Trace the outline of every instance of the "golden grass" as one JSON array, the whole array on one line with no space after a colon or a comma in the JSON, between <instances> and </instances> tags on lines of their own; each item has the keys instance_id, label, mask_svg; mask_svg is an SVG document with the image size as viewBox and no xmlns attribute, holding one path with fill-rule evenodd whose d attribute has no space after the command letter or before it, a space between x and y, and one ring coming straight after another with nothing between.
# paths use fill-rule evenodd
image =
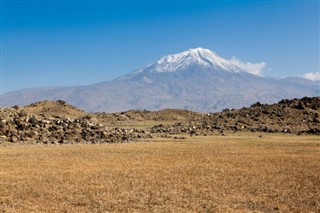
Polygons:
<instances>
[{"instance_id":1,"label":"golden grass","mask_svg":"<svg viewBox=\"0 0 320 213\"><path fill-rule=\"evenodd\" d=\"M148 142L125 144L44 146L4 146L0 147L1 178L0 183L0 211L6 212L190 212L320 212L320 147L319 136L298 136L264 135L260 138L256 135L238 135L207 137L195 137L184 140L175 140L158 138Z\"/></svg>"}]
</instances>

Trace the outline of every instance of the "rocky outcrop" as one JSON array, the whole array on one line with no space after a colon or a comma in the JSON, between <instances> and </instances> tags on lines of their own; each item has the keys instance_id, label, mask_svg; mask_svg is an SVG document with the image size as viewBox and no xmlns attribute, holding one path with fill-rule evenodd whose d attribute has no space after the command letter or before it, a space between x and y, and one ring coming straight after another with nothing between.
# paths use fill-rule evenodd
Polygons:
<instances>
[{"instance_id":1,"label":"rocky outcrop","mask_svg":"<svg viewBox=\"0 0 320 213\"><path fill-rule=\"evenodd\" d=\"M93 144L98 143L115 143L130 142L142 138L151 138L150 134L142 130L138 130L133 128L129 129L119 128L110 128L97 123L92 122L91 116L87 116L76 118L72 118L63 116L47 117L31 115L24 110L17 107L12 108L0 109L0 142L25 143L56 144L79 143L89 143Z\"/></svg>"},{"instance_id":2,"label":"rocky outcrop","mask_svg":"<svg viewBox=\"0 0 320 213\"><path fill-rule=\"evenodd\" d=\"M230 132L246 131L251 132L261 132L276 133L280 132L284 133L301 134L313 134L320 135L320 118L319 114L320 106L320 98L318 97L310 98L306 97L301 99L285 100L280 101L278 104L268 105L257 102L250 107L237 110L232 109L232 110L227 109L219 113L211 113L204 115L200 118L194 120L190 120L186 122L179 122L172 125L160 125L154 126L151 130L152 133L168 134L178 134L203 135Z\"/></svg>"}]
</instances>

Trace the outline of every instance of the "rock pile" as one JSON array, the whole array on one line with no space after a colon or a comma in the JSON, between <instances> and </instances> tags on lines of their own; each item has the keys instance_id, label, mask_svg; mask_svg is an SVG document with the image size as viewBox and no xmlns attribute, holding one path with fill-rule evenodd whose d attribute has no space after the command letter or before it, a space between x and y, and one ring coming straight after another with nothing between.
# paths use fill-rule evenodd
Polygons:
<instances>
[{"instance_id":1,"label":"rock pile","mask_svg":"<svg viewBox=\"0 0 320 213\"><path fill-rule=\"evenodd\" d=\"M32 143L55 144L78 143L114 143L129 142L137 140L139 138L151 138L150 134L142 130L138 130L133 128L129 129L119 128L109 128L97 123L93 123L91 117L87 116L76 118L71 118L63 116L58 116L50 117L29 115L25 110L18 107L1 109L0 110L0 142L9 141L7 142L22 143Z\"/></svg>"},{"instance_id":2,"label":"rock pile","mask_svg":"<svg viewBox=\"0 0 320 213\"><path fill-rule=\"evenodd\" d=\"M179 122L172 125L160 125L154 126L151 130L152 133L168 134L182 134L184 133L192 135L223 134L227 132L247 131L252 132L264 132L275 133L280 132L298 134L315 134L320 135L320 118L319 114L320 108L320 98L318 97L310 98L306 97L301 99L283 100L276 104L270 105L258 103L253 104L251 107L237 110L232 109L232 110L227 109L219 113L212 113L202 116L201 118L190 120L186 122Z\"/></svg>"}]
</instances>

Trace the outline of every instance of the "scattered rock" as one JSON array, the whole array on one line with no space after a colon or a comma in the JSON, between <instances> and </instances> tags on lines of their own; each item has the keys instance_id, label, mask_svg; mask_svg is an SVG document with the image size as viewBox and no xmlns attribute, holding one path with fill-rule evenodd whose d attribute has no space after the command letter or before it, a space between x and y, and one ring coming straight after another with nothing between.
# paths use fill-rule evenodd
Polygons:
<instances>
[{"instance_id":1,"label":"scattered rock","mask_svg":"<svg viewBox=\"0 0 320 213\"><path fill-rule=\"evenodd\" d=\"M110 128L98 123L93 123L91 117L85 116L74 119L69 117L62 116L46 117L42 115L29 114L19 107L10 108L0 109L0 136L1 142L5 141L16 143L34 143L55 144L78 143L90 143L94 144L101 143L118 143L135 141L136 139L147 138L153 137L148 132L132 128L127 129L123 128ZM63 105L67 103L62 102L58 103Z\"/></svg>"},{"instance_id":2,"label":"scattered rock","mask_svg":"<svg viewBox=\"0 0 320 213\"><path fill-rule=\"evenodd\" d=\"M177 137L176 135L173 139L177 140L178 139L182 139L183 140L187 139L187 138L183 136Z\"/></svg>"}]
</instances>

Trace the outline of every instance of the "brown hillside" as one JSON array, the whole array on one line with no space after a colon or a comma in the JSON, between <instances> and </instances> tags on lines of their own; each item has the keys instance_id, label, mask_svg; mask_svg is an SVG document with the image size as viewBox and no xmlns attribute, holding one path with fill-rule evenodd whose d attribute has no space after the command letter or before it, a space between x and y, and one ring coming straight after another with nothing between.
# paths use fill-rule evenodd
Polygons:
<instances>
[{"instance_id":1,"label":"brown hillside","mask_svg":"<svg viewBox=\"0 0 320 213\"><path fill-rule=\"evenodd\" d=\"M132 110L124 112L116 113L96 113L95 115L98 120L103 123L110 123L119 124L128 122L151 121L158 121L163 122L161 121L170 122L185 121L195 119L202 116L202 114L200 113L187 110L177 109L165 109L163 110L156 111L140 110Z\"/></svg>"},{"instance_id":2,"label":"brown hillside","mask_svg":"<svg viewBox=\"0 0 320 213\"><path fill-rule=\"evenodd\" d=\"M35 116L50 117L64 117L75 118L82 117L88 115L88 113L69 104L61 100L55 101L50 101L44 100L46 101L40 101L24 107L22 109L28 113Z\"/></svg>"}]
</instances>

